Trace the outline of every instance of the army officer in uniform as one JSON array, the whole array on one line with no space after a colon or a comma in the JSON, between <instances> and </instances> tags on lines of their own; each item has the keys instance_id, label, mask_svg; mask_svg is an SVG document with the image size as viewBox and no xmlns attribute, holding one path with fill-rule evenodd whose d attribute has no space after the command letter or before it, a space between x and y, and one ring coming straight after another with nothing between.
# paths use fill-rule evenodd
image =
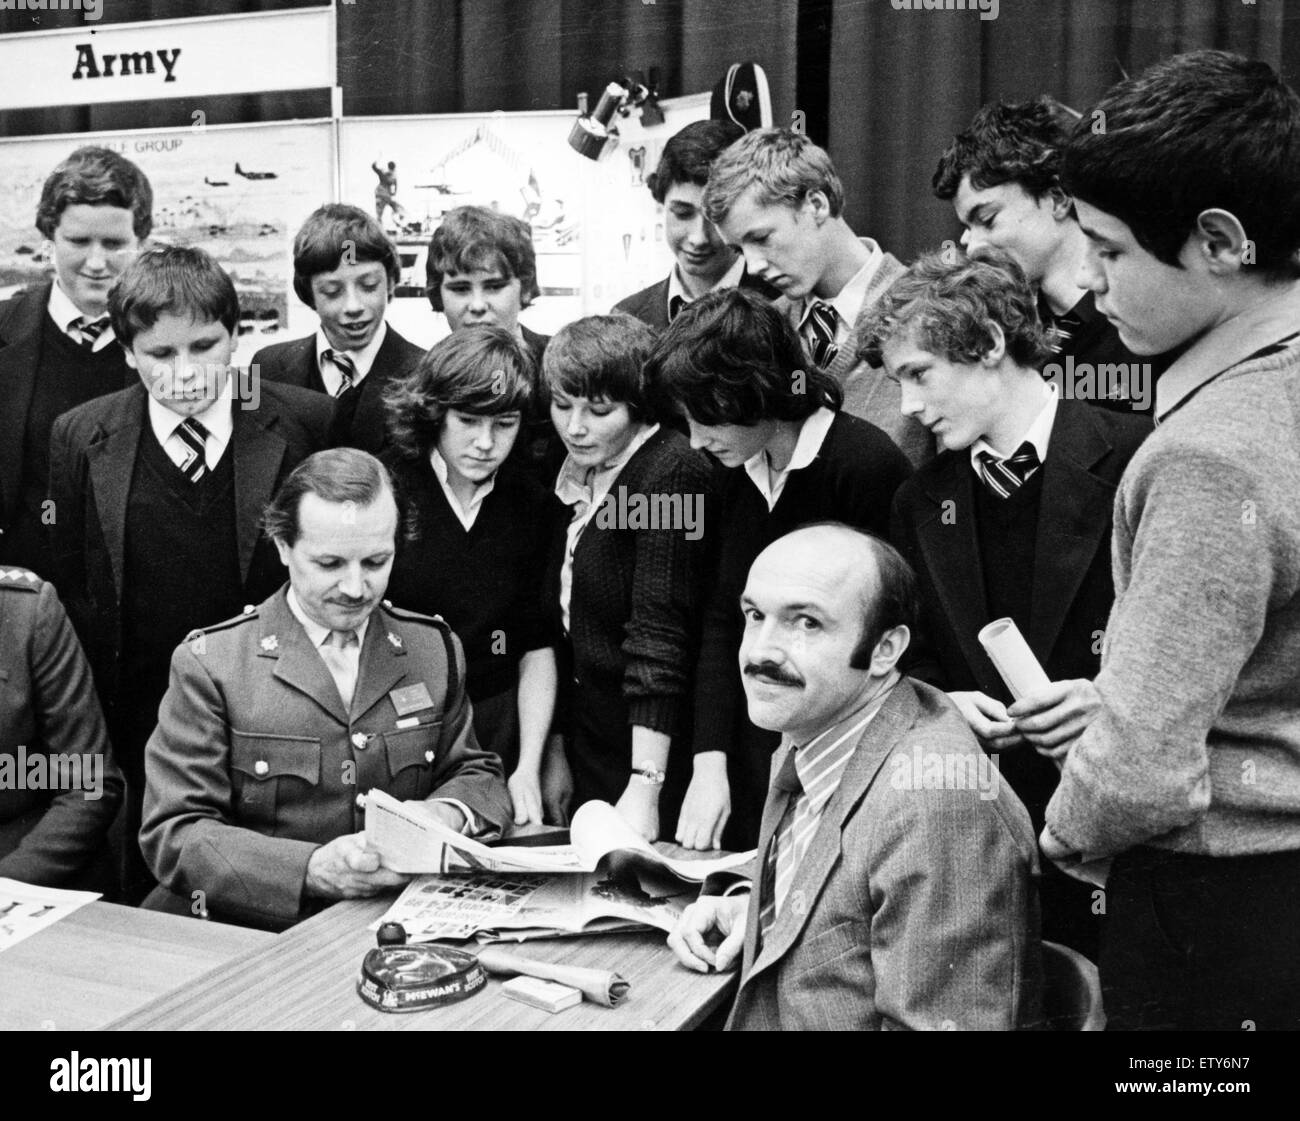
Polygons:
<instances>
[{"instance_id":1,"label":"army officer in uniform","mask_svg":"<svg viewBox=\"0 0 1300 1121\"><path fill-rule=\"evenodd\" d=\"M396 545L398 510L386 470L368 453L346 448L313 454L290 475L266 513L266 527L289 571L289 586L238 618L191 634L173 655L170 684L146 752L146 788L141 847L161 885L145 905L281 929L335 899L370 895L407 879L380 867L379 856L364 847L364 794L376 787L402 800L422 800L445 826L483 838L495 836L510 819L510 802L497 757L480 749L473 732L460 643L440 619L392 608L383 601Z\"/></svg>"}]
</instances>

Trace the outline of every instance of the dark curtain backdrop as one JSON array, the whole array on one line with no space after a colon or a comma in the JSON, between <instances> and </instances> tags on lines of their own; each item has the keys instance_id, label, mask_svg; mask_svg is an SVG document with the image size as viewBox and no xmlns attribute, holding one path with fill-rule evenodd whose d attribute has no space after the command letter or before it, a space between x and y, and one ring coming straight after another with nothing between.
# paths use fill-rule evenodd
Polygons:
<instances>
[{"instance_id":1,"label":"dark curtain backdrop","mask_svg":"<svg viewBox=\"0 0 1300 1121\"><path fill-rule=\"evenodd\" d=\"M1046 92L1083 111L1114 81L1174 52L1206 46L1236 50L1278 66L1293 84L1300 82L1300 1L1275 0L1000 0L997 20L981 20L975 11L897 11L889 0L469 0L360 0L339 7L339 71L348 115L569 108L581 89L595 96L611 77L657 65L665 97L710 89L732 61L757 60L769 74L776 123L789 123L793 109L803 110L809 135L828 146L844 179L850 223L906 259L959 233L949 206L933 200L928 186L940 151L983 102L999 97L1022 98Z\"/></svg>"}]
</instances>

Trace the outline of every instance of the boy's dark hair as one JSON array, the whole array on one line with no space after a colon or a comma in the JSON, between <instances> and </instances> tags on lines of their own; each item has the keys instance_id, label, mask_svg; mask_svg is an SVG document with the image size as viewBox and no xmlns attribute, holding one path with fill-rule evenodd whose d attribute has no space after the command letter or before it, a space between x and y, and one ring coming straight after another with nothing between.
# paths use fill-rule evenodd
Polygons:
<instances>
[{"instance_id":1,"label":"boy's dark hair","mask_svg":"<svg viewBox=\"0 0 1300 1121\"><path fill-rule=\"evenodd\" d=\"M447 412L453 409L474 415L496 415L516 411L526 415L534 397L535 365L531 350L515 334L499 327L483 326L451 333L428 351L410 373L390 386L385 395L389 433L396 448L407 457L422 457L436 444Z\"/></svg>"},{"instance_id":2,"label":"boy's dark hair","mask_svg":"<svg viewBox=\"0 0 1300 1121\"><path fill-rule=\"evenodd\" d=\"M1030 101L989 103L978 110L967 129L955 136L941 156L932 180L933 193L939 199L950 200L955 197L964 176L969 176L972 187L981 190L1011 182L1018 184L1037 200L1060 183L1061 154L1067 141L1072 122L1054 100L1044 95Z\"/></svg>"},{"instance_id":3,"label":"boy's dark hair","mask_svg":"<svg viewBox=\"0 0 1300 1121\"><path fill-rule=\"evenodd\" d=\"M153 192L149 180L136 164L117 153L104 148L88 146L74 151L49 174L43 185L36 215L36 227L45 238L52 238L65 208L72 205L112 206L132 211L134 234L142 240L148 237L152 229Z\"/></svg>"},{"instance_id":4,"label":"boy's dark hair","mask_svg":"<svg viewBox=\"0 0 1300 1121\"><path fill-rule=\"evenodd\" d=\"M646 371L646 363L655 341L655 332L642 321L624 313L583 317L565 326L549 341L543 356L543 373L547 387L565 394L627 405L632 421L650 421L657 418L658 412Z\"/></svg>"},{"instance_id":5,"label":"boy's dark hair","mask_svg":"<svg viewBox=\"0 0 1300 1121\"><path fill-rule=\"evenodd\" d=\"M670 188L679 183L689 183L702 187L706 186L712 166L722 152L745 134L745 130L733 121L708 120L690 123L677 132L666 142L655 171L647 177L646 184L657 203L662 204Z\"/></svg>"},{"instance_id":6,"label":"boy's dark hair","mask_svg":"<svg viewBox=\"0 0 1300 1121\"><path fill-rule=\"evenodd\" d=\"M508 278L518 277L521 287L521 307L528 307L540 294L536 273L536 260L530 226L520 219L481 206L462 206L448 212L432 236L426 263L426 292L434 311L444 311L440 288L444 275L451 273L467 273L477 270L496 271Z\"/></svg>"},{"instance_id":7,"label":"boy's dark hair","mask_svg":"<svg viewBox=\"0 0 1300 1121\"><path fill-rule=\"evenodd\" d=\"M1300 99L1268 64L1223 51L1202 50L1172 57L1113 87L1075 126L1065 152L1062 177L1067 192L1124 222L1144 249L1169 266L1179 266L1179 254L1204 210L1221 208L1234 214L1255 246L1253 267L1268 275L1292 277L1300 274L1295 254L1300 244Z\"/></svg>"},{"instance_id":8,"label":"boy's dark hair","mask_svg":"<svg viewBox=\"0 0 1300 1121\"><path fill-rule=\"evenodd\" d=\"M294 272L293 287L300 300L309 307L315 308L310 282L316 275L337 270L343 263L352 264L378 262L384 265L391 289L400 279L401 265L398 251L375 218L357 207L345 204L328 204L319 208L308 217L296 234L293 247Z\"/></svg>"},{"instance_id":9,"label":"boy's dark hair","mask_svg":"<svg viewBox=\"0 0 1300 1121\"><path fill-rule=\"evenodd\" d=\"M890 287L875 307L862 331L859 357L879 368L883 348L895 335L913 329L918 346L957 364L977 364L995 342L989 326L994 323L1002 330L1008 355L1018 366L1039 369L1052 352L1037 312L1036 298L1020 266L1005 253L991 251L980 259L948 258L947 253L925 253Z\"/></svg>"},{"instance_id":10,"label":"boy's dark hair","mask_svg":"<svg viewBox=\"0 0 1300 1121\"><path fill-rule=\"evenodd\" d=\"M701 425L755 425L765 420L802 421L823 406L839 409L843 393L835 380L812 365L805 354L797 333L784 315L762 296L737 288L710 293L684 307L655 344L646 370L667 411L681 412Z\"/></svg>"},{"instance_id":11,"label":"boy's dark hair","mask_svg":"<svg viewBox=\"0 0 1300 1121\"><path fill-rule=\"evenodd\" d=\"M109 292L108 310L116 339L128 349L137 334L152 327L163 313L192 317L199 322L219 321L232 335L236 334L239 318L239 302L233 282L213 257L200 248L168 246L143 252L125 269Z\"/></svg>"},{"instance_id":12,"label":"boy's dark hair","mask_svg":"<svg viewBox=\"0 0 1300 1121\"><path fill-rule=\"evenodd\" d=\"M338 503L349 502L359 507L369 506L388 491L398 503L398 497L388 470L377 458L362 450L344 447L316 452L300 463L283 483L263 512L262 525L269 539L293 547L300 534L299 510L303 497L310 493L326 501ZM399 525L402 510L399 502Z\"/></svg>"}]
</instances>

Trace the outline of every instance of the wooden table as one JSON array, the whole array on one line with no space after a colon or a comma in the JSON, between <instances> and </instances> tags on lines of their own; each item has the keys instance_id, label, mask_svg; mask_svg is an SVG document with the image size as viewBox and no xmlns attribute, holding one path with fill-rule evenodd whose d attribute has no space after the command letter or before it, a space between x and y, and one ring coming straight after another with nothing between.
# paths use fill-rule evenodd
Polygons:
<instances>
[{"instance_id":1,"label":"wooden table","mask_svg":"<svg viewBox=\"0 0 1300 1121\"><path fill-rule=\"evenodd\" d=\"M661 932L609 935L528 942L517 949L527 957L617 970L632 983L629 997L612 1010L586 1002L552 1015L503 997L498 979L489 977L487 988L461 1002L413 1013L383 1013L364 1003L356 991L356 980L364 953L375 945L375 935L367 927L391 905L395 893L374 899L340 902L263 944L252 952L149 1002L107 1026L112 1029L443 1030L682 1030L692 1028L731 998L736 981L735 973L699 975L677 964Z\"/></svg>"},{"instance_id":2,"label":"wooden table","mask_svg":"<svg viewBox=\"0 0 1300 1121\"><path fill-rule=\"evenodd\" d=\"M94 901L0 954L0 1030L94 1030L160 996L182 988L209 971L275 942L274 934Z\"/></svg>"}]
</instances>

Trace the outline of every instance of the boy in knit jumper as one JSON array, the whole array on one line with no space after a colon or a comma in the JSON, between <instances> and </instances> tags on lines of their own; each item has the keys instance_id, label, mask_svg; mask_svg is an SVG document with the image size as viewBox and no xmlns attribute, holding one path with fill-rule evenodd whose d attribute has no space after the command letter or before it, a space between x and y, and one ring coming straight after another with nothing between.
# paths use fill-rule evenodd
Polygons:
<instances>
[{"instance_id":1,"label":"boy in knit jumper","mask_svg":"<svg viewBox=\"0 0 1300 1121\"><path fill-rule=\"evenodd\" d=\"M1113 545L1116 600L1105 635L1094 719L1070 749L1041 841L1047 855L1065 864L1092 857L1114 857L1106 887L1101 975L1110 1027L1124 1028L1300 1027L1300 895L1293 888L1300 871L1300 335L1300 292L1295 254L1300 242L1300 100L1266 64L1207 50L1173 58L1114 88L1074 132L1063 174L1090 244L1083 275L1125 344L1139 354L1184 348L1157 387L1157 429L1130 461L1116 500Z\"/></svg>"}]
</instances>

